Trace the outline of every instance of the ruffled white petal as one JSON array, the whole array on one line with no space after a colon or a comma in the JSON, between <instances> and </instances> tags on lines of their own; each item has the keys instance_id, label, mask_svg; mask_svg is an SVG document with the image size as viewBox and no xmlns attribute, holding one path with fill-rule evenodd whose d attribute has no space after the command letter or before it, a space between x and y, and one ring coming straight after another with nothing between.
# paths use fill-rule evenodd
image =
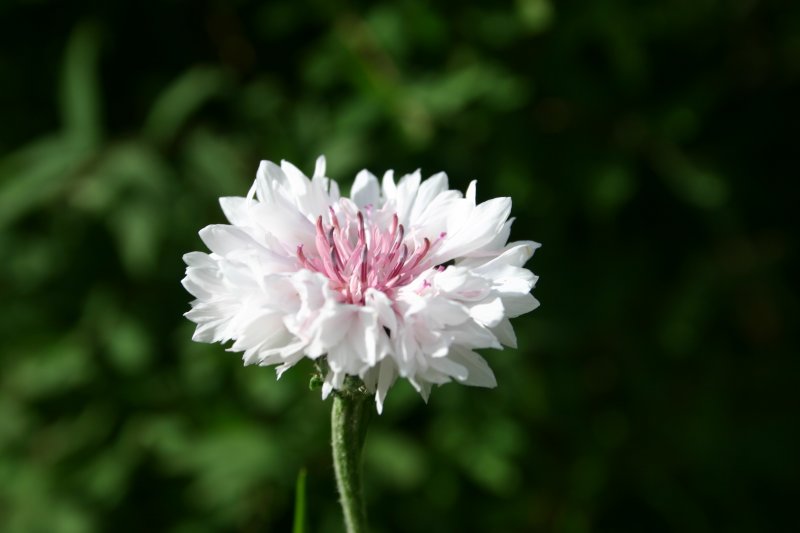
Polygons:
<instances>
[{"instance_id":1,"label":"ruffled white petal","mask_svg":"<svg viewBox=\"0 0 800 533\"><path fill-rule=\"evenodd\" d=\"M459 257L482 254L488 246L494 242L497 234L502 231L511 209L511 198L495 198L472 207L468 199L464 201L464 213L456 213L448 220L447 235L441 247L436 251L435 260L441 263Z\"/></svg>"},{"instance_id":2,"label":"ruffled white petal","mask_svg":"<svg viewBox=\"0 0 800 533\"><path fill-rule=\"evenodd\" d=\"M492 388L496 387L497 383L494 374L486 361L479 355L473 351L459 346L454 346L451 358L455 362L461 364L467 371L467 377L461 381L465 384L480 387Z\"/></svg>"}]
</instances>

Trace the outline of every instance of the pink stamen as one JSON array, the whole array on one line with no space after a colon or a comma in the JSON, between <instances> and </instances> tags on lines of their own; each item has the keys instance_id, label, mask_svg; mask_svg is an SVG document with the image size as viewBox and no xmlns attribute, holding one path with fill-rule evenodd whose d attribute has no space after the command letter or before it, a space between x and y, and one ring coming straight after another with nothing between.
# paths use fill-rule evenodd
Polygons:
<instances>
[{"instance_id":1,"label":"pink stamen","mask_svg":"<svg viewBox=\"0 0 800 533\"><path fill-rule=\"evenodd\" d=\"M367 280L368 252L367 248L365 245L362 250L361 262L360 269L360 278L362 285L365 285Z\"/></svg>"},{"instance_id":2,"label":"pink stamen","mask_svg":"<svg viewBox=\"0 0 800 533\"><path fill-rule=\"evenodd\" d=\"M297 246L297 255L300 262L303 267L311 269L310 268L310 264L303 251L303 245L301 244Z\"/></svg>"},{"instance_id":3,"label":"pink stamen","mask_svg":"<svg viewBox=\"0 0 800 533\"><path fill-rule=\"evenodd\" d=\"M329 211L333 228L335 228L338 232L340 229L339 222L337 217L333 208L329 206Z\"/></svg>"},{"instance_id":4,"label":"pink stamen","mask_svg":"<svg viewBox=\"0 0 800 533\"><path fill-rule=\"evenodd\" d=\"M404 238L404 234L405 232L404 227L401 223L397 228L397 232L395 238L389 251L389 255L396 253L400 246Z\"/></svg>"},{"instance_id":5,"label":"pink stamen","mask_svg":"<svg viewBox=\"0 0 800 533\"><path fill-rule=\"evenodd\" d=\"M359 223L358 234L359 242L366 243L366 236L364 218L361 212L359 211L357 216L358 218L358 225Z\"/></svg>"},{"instance_id":6,"label":"pink stamen","mask_svg":"<svg viewBox=\"0 0 800 533\"><path fill-rule=\"evenodd\" d=\"M412 270L419 264L422 259L427 253L430 248L431 244L429 238L424 238L423 245L415 251L414 255L410 258L406 266L407 270Z\"/></svg>"},{"instance_id":7,"label":"pink stamen","mask_svg":"<svg viewBox=\"0 0 800 533\"><path fill-rule=\"evenodd\" d=\"M366 291L370 288L388 293L409 283L425 269L425 258L433 247L438 245L444 235L440 235L433 244L427 237L411 251L405 242L405 229L395 213L387 227L372 220L374 211L358 212L356 216L348 215L346 211L340 211L338 216L345 216L342 222L331 206L329 224L324 223L322 215L316 219L315 254L311 257L307 256L302 245L297 246L297 258L302 267L325 275L330 281L332 288L341 294L344 301L356 304L363 304Z\"/></svg>"},{"instance_id":8,"label":"pink stamen","mask_svg":"<svg viewBox=\"0 0 800 533\"><path fill-rule=\"evenodd\" d=\"M390 281L394 278L400 273L404 266L405 261L408 253L408 247L404 244L402 247L402 251L397 262L395 266L387 277L388 280Z\"/></svg>"},{"instance_id":9,"label":"pink stamen","mask_svg":"<svg viewBox=\"0 0 800 533\"><path fill-rule=\"evenodd\" d=\"M345 281L344 277L343 277L340 265L339 266L338 256L336 253L335 249L331 249L331 262L333 265L333 272L336 277L340 282L344 283Z\"/></svg>"}]
</instances>

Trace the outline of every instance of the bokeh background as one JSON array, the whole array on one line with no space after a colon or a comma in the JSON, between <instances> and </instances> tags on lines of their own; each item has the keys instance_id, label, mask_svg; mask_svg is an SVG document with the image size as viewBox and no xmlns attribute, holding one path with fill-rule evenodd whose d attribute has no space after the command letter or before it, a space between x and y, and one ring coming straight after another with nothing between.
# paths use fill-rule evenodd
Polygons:
<instances>
[{"instance_id":1,"label":"bokeh background","mask_svg":"<svg viewBox=\"0 0 800 533\"><path fill-rule=\"evenodd\" d=\"M341 532L329 451L329 405L307 388L312 367L300 365L277 382L271 369L242 366L238 355L190 341L193 326L182 317L191 298L180 286L183 253L203 248L196 231L223 220L217 197L246 194L260 159L288 159L311 173L317 154L328 156L329 175L347 187L358 169L447 172L455 188L479 179L479 200L510 194L517 219L512 236L544 243L529 265L539 276L540 310L516 320L520 349L485 354L499 379L495 391L451 385L435 389L427 407L406 383L397 385L369 431L365 458L368 505L375 532L732 532L797 531L798 379L797 134L800 69L800 2L744 0L424 2L260 1L3 1L0 6L0 532L23 533L289 531L298 471L306 468L309 531Z\"/></svg>"}]
</instances>

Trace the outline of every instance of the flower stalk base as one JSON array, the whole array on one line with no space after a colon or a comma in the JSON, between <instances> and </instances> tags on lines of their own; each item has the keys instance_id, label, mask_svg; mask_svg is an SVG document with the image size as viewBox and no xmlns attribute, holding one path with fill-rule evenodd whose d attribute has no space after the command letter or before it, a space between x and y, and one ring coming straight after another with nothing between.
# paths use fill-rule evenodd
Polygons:
<instances>
[{"instance_id":1,"label":"flower stalk base","mask_svg":"<svg viewBox=\"0 0 800 533\"><path fill-rule=\"evenodd\" d=\"M347 533L367 533L366 509L364 502L361 479L361 455L371 409L370 396L353 386L334 394L331 421L333 460L339 494Z\"/></svg>"}]
</instances>

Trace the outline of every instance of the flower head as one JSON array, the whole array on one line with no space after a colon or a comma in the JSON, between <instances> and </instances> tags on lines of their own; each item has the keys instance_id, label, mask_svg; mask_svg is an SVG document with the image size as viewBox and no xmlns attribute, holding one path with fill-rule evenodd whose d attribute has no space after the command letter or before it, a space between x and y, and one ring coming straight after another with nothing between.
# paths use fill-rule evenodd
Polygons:
<instances>
[{"instance_id":1,"label":"flower head","mask_svg":"<svg viewBox=\"0 0 800 533\"><path fill-rule=\"evenodd\" d=\"M232 342L229 351L242 352L245 364L277 365L278 376L303 358L325 358L327 371L322 396L343 387L346 376L358 376L375 396L379 412L389 388L398 377L406 378L426 400L432 386L453 380L473 386L495 387L494 374L476 349L517 345L509 319L537 308L538 303L530 292L538 278L523 266L539 245L531 241L509 242L511 199L501 197L476 204L474 180L465 195L450 189L444 172L422 181L419 171L395 181L390 170L381 181L365 170L357 174L350 198L341 197L336 182L325 177L325 159L320 157L311 180L290 163L262 162L248 196L219 199L229 224L207 226L199 234L212 253L192 252L184 256L187 267L183 285L196 298L186 316L198 325L193 339L202 342Z\"/></svg>"}]
</instances>

